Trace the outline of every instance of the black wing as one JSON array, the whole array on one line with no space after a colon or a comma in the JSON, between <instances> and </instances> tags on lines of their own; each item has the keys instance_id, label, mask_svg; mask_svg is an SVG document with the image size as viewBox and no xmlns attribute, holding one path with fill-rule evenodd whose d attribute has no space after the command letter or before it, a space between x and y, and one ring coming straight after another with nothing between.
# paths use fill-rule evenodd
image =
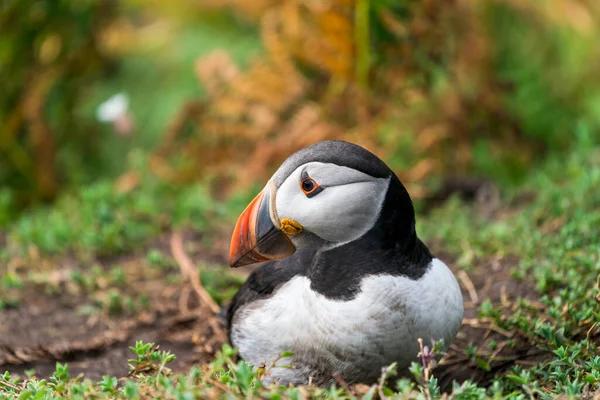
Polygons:
<instances>
[{"instance_id":1,"label":"black wing","mask_svg":"<svg viewBox=\"0 0 600 400\"><path fill-rule=\"evenodd\" d=\"M247 280L234 297L227 312L227 326L230 331L231 323L236 311L243 306L256 300L267 298L281 285L298 275L305 275L308 268L311 264L316 251L312 249L303 249L297 251L291 256L282 260L271 261L266 263L251 273Z\"/></svg>"}]
</instances>

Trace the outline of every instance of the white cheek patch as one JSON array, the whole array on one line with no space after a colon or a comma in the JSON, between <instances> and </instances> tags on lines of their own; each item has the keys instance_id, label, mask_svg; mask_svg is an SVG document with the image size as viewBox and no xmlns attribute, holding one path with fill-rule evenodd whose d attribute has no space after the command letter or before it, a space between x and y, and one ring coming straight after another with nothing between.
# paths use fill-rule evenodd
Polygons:
<instances>
[{"instance_id":1,"label":"white cheek patch","mask_svg":"<svg viewBox=\"0 0 600 400\"><path fill-rule=\"evenodd\" d=\"M300 167L290 175L277 191L276 203L279 216L283 218L291 218L303 225L304 229L328 241L343 243L357 239L370 230L378 219L389 184L389 178L376 178L352 169L331 164L310 163ZM325 188L322 192L311 198L307 198L300 188L300 173L306 169L312 178Z\"/></svg>"}]
</instances>

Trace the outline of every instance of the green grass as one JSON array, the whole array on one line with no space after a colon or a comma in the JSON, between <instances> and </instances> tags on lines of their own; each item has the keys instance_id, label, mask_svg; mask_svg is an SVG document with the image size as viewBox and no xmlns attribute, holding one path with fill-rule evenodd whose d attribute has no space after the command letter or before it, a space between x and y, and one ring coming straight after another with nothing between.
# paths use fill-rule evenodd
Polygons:
<instances>
[{"instance_id":1,"label":"green grass","mask_svg":"<svg viewBox=\"0 0 600 400\"><path fill-rule=\"evenodd\" d=\"M479 318L486 319L551 355L549 359L531 368L516 365L483 388L469 382L453 386L452 395L454 399L513 398L554 398L557 394L580 395L586 384L594 391L600 387L599 327L600 317L600 151L593 148L594 136L587 131L598 125L600 99L595 91L578 90L596 84L583 72L592 67L593 36L581 42L565 29L548 38L546 30L533 37L508 29L516 23L522 32L531 29L527 20L512 18L501 6L494 9L491 33L498 41L496 72L505 80L518 83L506 103L527 135L544 139L555 152L572 140L565 132L575 132L576 138L569 156L550 155L543 163L533 166L524 180L508 179L516 174L509 165L498 166L484 143L474 148L475 171L488 173L503 183L500 215L490 218L455 199L417 221L420 237L455 255L459 266L469 272L477 271L485 260L503 258L515 260L511 272L514 279L532 283L536 302L520 299L511 310L486 300L479 307ZM183 227L209 233L215 222L231 222L252 196L252 192L223 202L215 201L203 184L177 188L150 176L143 149L129 154L132 148L147 149L157 144L176 110L188 100L203 97L204 91L193 71L196 58L222 47L241 66L262 47L255 28L243 28L222 14L199 17L191 12L163 36L158 26L158 45L137 49L120 60L118 72L90 86L83 100L72 112L84 122L97 125L94 113L98 104L117 92L128 93L137 127L132 138L124 139L114 134L108 125L98 129L103 139L98 152L103 167L91 172L80 168L80 160L68 161L69 153L78 151L67 147L57 156L67 164L65 180L76 185L96 179L93 183L65 191L54 205L29 210L16 217L16 198L8 189L0 187L0 243L8 243L0 249L0 309L18 307L23 300L11 295L29 285L28 276L8 269L10 261L31 253L56 259L75 257L81 261L98 256L118 257L135 249L164 232ZM244 362L233 362L235 350L225 345L221 353L209 366L194 368L184 374L172 374L168 366L174 356L157 350L150 344L138 343L133 350L132 375L123 381L108 376L97 382L69 375L68 366L59 364L50 379L30 379L25 383L5 374L0 376L0 399L107 398L237 398L373 398L375 393L389 397L440 398L435 371L416 363L411 368L416 382L391 378L393 367L382 371L382 382L360 395L341 388L311 388L262 387L260 375ZM116 265L110 270L111 290L97 305L112 315L133 314L146 306L147 299L118 292L126 283L123 269ZM242 281L209 268L201 270L201 280L219 304L230 298ZM129 193L115 191L113 177L124 170L127 159L141 176L140 184ZM78 290L93 296L102 271L94 267L71 273ZM176 272L177 266L171 258L155 249L146 255L148 265ZM391 160L396 168L407 168L415 162L411 134L405 134L407 152ZM471 346L464 350L485 371L494 360ZM545 50L533 54L531 43L549 42ZM536 195L530 202L519 201L527 192ZM389 135L397 135L398 123L389 126Z\"/></svg>"},{"instance_id":2,"label":"green grass","mask_svg":"<svg viewBox=\"0 0 600 400\"><path fill-rule=\"evenodd\" d=\"M105 179L64 194L53 205L35 209L23 214L6 228L7 248L0 250L0 257L8 252L22 254L33 248L45 255L62 255L68 253L117 256L127 250L143 245L147 239L174 228L188 227L197 231L207 231L212 221L234 218L234 214L247 196L235 197L227 201L217 201L211 197L207 188L201 183L188 186L175 186L157 179L147 172L146 154L139 150L131 157L133 170L138 171L141 178L135 189L123 194L114 188L114 181Z\"/></svg>"},{"instance_id":3,"label":"green grass","mask_svg":"<svg viewBox=\"0 0 600 400\"><path fill-rule=\"evenodd\" d=\"M57 363L55 373L47 379L38 379L34 377L25 382L14 379L7 373L0 375L0 399L4 400L9 398L30 399L92 398L101 399L116 398L125 399L160 398L189 399L218 398L233 398L300 399L308 397L318 399L344 399L356 397L345 390L332 386L328 388L320 388L312 386L299 388L274 385L264 387L260 379L262 375L270 373L270 366L256 370L244 361L234 362L236 350L225 344L219 355L212 363L202 368L194 367L186 374L172 374L167 365L176 359L173 354L160 350L152 343L144 343L140 341L130 348L134 355L129 361L131 373L129 378L120 382L115 377L105 376L101 381L93 382L82 377L71 378L67 364ZM416 387L408 378L390 383L390 377L397 371L393 365L384 369L380 381L359 397L366 400L377 395L396 398L402 398L413 393L430 394L434 397L440 397L435 377ZM486 391L467 382L462 385L456 385L453 390L456 399L482 398ZM424 377L425 369L415 363L412 368L413 374L418 380Z\"/></svg>"},{"instance_id":4,"label":"green grass","mask_svg":"<svg viewBox=\"0 0 600 400\"><path fill-rule=\"evenodd\" d=\"M471 272L480 260L511 255L517 260L512 267L512 276L518 280L528 280L534 284L540 305L522 299L517 301L518 308L506 309L486 301L480 305L479 317L491 319L498 328L517 333L532 345L552 355L548 360L528 369L518 365L495 378L490 386L483 388L469 382L453 387L454 398L553 398L558 394L579 395L588 383L593 390L600 386L600 358L597 345L600 320L600 289L598 285L600 268L600 151L581 143L568 158L553 158L532 169L523 186L503 189L503 206L506 212L492 218L482 216L471 207L454 200L419 221L418 229L424 240L440 242L442 249L457 255L460 266ZM53 208L23 216L9 232L9 239L21 245L34 243L45 251L59 251L80 246L94 251L124 249L155 233L160 215L173 214L171 221L195 221L201 226L206 223L206 213L214 211L216 207L201 189L167 190L160 186L143 186L135 196L116 196L104 183L86 189L78 195L65 197ZM309 388L263 387L259 378L261 371L254 371L244 363L231 361L235 351L225 346L221 355L208 367L194 368L186 374L169 375L165 354L146 356L153 367L116 384L113 377L99 382L69 377L64 366L58 366L55 376L47 380L32 379L23 387L6 374L0 384L0 392L7 398L18 391L20 398L81 398L85 394L97 398L138 398L149 393L170 398L203 398L211 394L225 397L299 398L301 394L330 399L353 397L342 388ZM386 383L372 388L363 398L369 398L376 391L398 398L410 393L438 398L439 390L435 376L425 379L425 367L416 364L411 368L417 382L387 378ZM211 293L229 297L240 282L227 281L211 270L201 277ZM535 192L535 198L515 209L512 205L523 193ZM231 218L231 209L238 206L223 206L213 217ZM148 255L150 261L163 265L169 262L156 252ZM6 275L3 285L17 288L23 282ZM478 358L479 367L485 370L493 359ZM477 357L477 348L465 350ZM140 209L144 218L136 219ZM43 227L53 226L48 232Z\"/></svg>"},{"instance_id":5,"label":"green grass","mask_svg":"<svg viewBox=\"0 0 600 400\"><path fill-rule=\"evenodd\" d=\"M7 235L10 249L23 253L30 247L35 247L44 254L63 254L70 251L92 253L98 255L116 255L130 248L143 244L145 239L157 235L162 231L185 223L201 231L206 228L212 215L220 212L219 204L210 199L205 189L199 185L182 188L176 187L148 178L141 183L139 187L128 193L120 193L113 188L114 182L106 180L100 181L63 196L53 206L37 209L23 215L8 228Z\"/></svg>"},{"instance_id":6,"label":"green grass","mask_svg":"<svg viewBox=\"0 0 600 400\"><path fill-rule=\"evenodd\" d=\"M481 259L516 255L519 261L511 268L514 279L531 281L535 286L543 307L535 307L526 300L519 300L517 310L509 312L488 302L481 305L480 317L491 317L497 326L508 331L517 332L539 348L554 354L554 358L528 371L516 366L506 377L498 377L494 384L503 390L520 390L527 394L549 398L550 394L566 393L579 394L586 382L598 388L600 377L597 337L600 320L600 274L600 151L581 148L566 158L551 158L543 167L532 172L525 184L516 190L509 190L506 196L515 198L522 191L533 191L537 197L516 215L492 220L477 215L472 209L453 200L446 208L436 210L420 227L424 237L442 242L447 249L459 256L459 264L469 271Z\"/></svg>"}]
</instances>

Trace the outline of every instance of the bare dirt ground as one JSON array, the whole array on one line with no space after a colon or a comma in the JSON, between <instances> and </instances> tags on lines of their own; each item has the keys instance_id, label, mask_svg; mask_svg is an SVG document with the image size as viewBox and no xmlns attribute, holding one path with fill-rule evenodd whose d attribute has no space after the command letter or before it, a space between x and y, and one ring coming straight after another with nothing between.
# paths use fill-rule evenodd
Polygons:
<instances>
[{"instance_id":1,"label":"bare dirt ground","mask_svg":"<svg viewBox=\"0 0 600 400\"><path fill-rule=\"evenodd\" d=\"M117 262L124 270L128 282L120 290L119 295L135 296L141 294L149 296L148 307L123 315L114 315L104 312L85 313L86 308L103 296L102 287L86 292L74 290L68 273L55 273L55 291L50 293L41 285L28 284L20 292L20 305L0 312L0 371L7 370L24 378L25 371L35 369L37 377L46 377L54 371L56 362L68 363L72 377L82 373L88 378L98 380L104 375L123 377L129 373L127 361L134 354L128 349L138 340L160 344L161 349L173 352L178 357L171 367L176 371L187 371L193 364L201 365L209 362L226 340L222 319L201 301L189 283L169 279L183 271L163 271L147 268L145 255L152 247L169 253L169 236L154 241L145 249L118 260L101 260L100 265L107 269ZM468 274L455 267L452 254L437 254L447 261L457 275L465 301L465 313L463 326L456 340L434 374L440 381L442 388L448 388L454 379L460 382L469 379L486 384L497 374L518 362L526 366L543 360L546 355L533 348L525 339L496 327L489 321L477 318L477 307L488 298L494 304L509 308L517 297L531 297L536 291L526 283L511 279L510 269L518 261L515 257L481 260ZM213 254L193 245L189 255L194 262L203 261L216 266L209 268L226 268L221 246L215 245ZM476 348L478 355L493 359L486 367L466 351L469 346ZM186 235L183 242L193 244L199 237ZM58 260L54 265L69 265L73 262ZM507 346L509 340L515 341L516 346ZM75 266L85 271L88 267ZM488 346L493 340L497 346Z\"/></svg>"},{"instance_id":2,"label":"bare dirt ground","mask_svg":"<svg viewBox=\"0 0 600 400\"><path fill-rule=\"evenodd\" d=\"M515 306L514 301L520 297L535 302L536 291L529 282L515 280L511 277L510 270L518 261L516 257L507 257L503 259L490 259L480 261L470 274L456 268L452 262L453 256L441 254L442 259L450 261L450 265L457 277L462 291L465 308L462 327L446 355L433 374L439 379L441 388L449 388L453 380L462 382L468 379L483 385L487 384L498 374L509 369L515 364L526 366L534 365L548 358L549 354L537 349L524 338L519 336L517 332L508 332L496 326L487 318L478 318L478 308L481 303L489 299L494 306L501 306L507 310ZM470 346L477 348L477 357L470 356L466 350ZM488 365L481 365L482 360L491 360ZM490 349L490 342L497 344ZM509 346L509 341L514 342L514 346Z\"/></svg>"},{"instance_id":3,"label":"bare dirt ground","mask_svg":"<svg viewBox=\"0 0 600 400\"><path fill-rule=\"evenodd\" d=\"M68 363L72 377L84 372L86 377L95 380L100 379L103 375L126 376L129 371L127 361L134 355L129 349L136 341L153 342L177 355L177 359L172 365L175 370L184 371L194 364L202 364L210 361L226 339L221 319L208 308L202 305L188 282L172 282L180 272L149 268L144 254L152 248L168 251L169 238L165 237L153 242L149 248L134 255L115 260L102 260L100 264L107 275L110 266L117 264L122 267L126 276L126 283L119 291L120 296L135 298L140 295L148 296L147 307L118 315L98 310L92 312L86 311L108 297L108 292L100 286L89 292L81 292L70 279L73 268L85 273L88 267L71 266L64 273L54 272L53 293L49 293L43 285L28 285L19 291L20 306L0 311L0 370L23 376L25 371L34 369L38 377L46 377L54 371L56 362ZM203 262L213 262L217 259L214 254L204 253L201 258ZM198 254L194 254L193 261L200 261ZM194 241L189 236L185 242ZM74 264L67 259L64 264Z\"/></svg>"}]
</instances>

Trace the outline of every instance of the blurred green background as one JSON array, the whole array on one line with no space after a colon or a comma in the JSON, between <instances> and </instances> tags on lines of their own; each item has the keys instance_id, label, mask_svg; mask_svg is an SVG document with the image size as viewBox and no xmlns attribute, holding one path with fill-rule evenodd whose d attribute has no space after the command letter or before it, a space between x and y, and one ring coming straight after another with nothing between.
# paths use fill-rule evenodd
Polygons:
<instances>
[{"instance_id":1,"label":"blurred green background","mask_svg":"<svg viewBox=\"0 0 600 400\"><path fill-rule=\"evenodd\" d=\"M210 0L170 2L151 0L5 0L0 7L0 225L17 224L31 237L53 219L40 220L35 213L41 204L57 201L64 211L83 206L68 197L84 198L94 213L90 225L102 217L97 210L119 208L123 220L138 212L168 214L169 220L204 219L215 201L245 196L253 185L260 184L292 152L315 141L334 138L354 141L376 152L396 170L416 199L422 198L446 176L484 176L504 185L519 182L532 165L552 153L566 154L573 145L594 147L600 139L600 3L594 0L496 0L474 1L397 0L334 0L327 2L308 0ZM79 231L66 226L86 224L76 210L60 235L42 240L55 247ZM132 228L134 237L155 225L155 221ZM115 228L111 244L124 234ZM197 198L205 196L204 206L197 206Z\"/></svg>"}]
</instances>

